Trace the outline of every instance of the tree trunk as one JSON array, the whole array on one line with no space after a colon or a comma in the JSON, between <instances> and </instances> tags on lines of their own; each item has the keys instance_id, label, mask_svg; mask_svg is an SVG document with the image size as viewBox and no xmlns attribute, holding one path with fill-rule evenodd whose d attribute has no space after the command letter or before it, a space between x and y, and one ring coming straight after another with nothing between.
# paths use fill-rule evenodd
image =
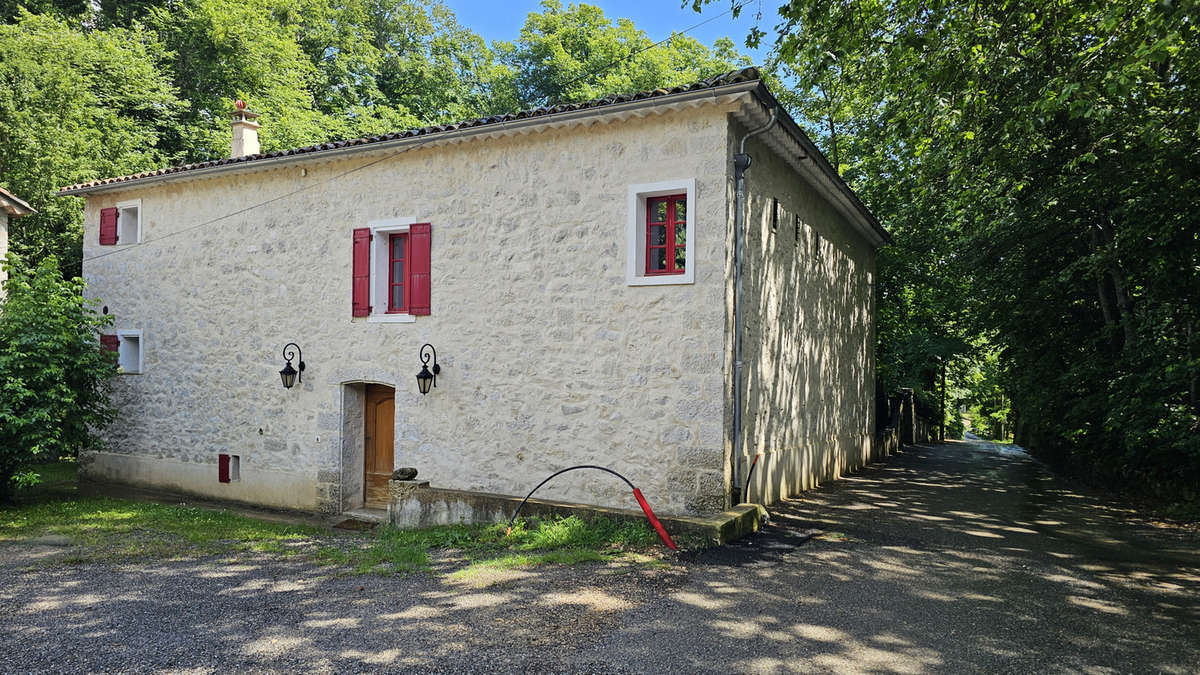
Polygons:
<instances>
[{"instance_id":1,"label":"tree trunk","mask_svg":"<svg viewBox=\"0 0 1200 675\"><path fill-rule=\"evenodd\" d=\"M830 156L834 170L840 175L837 137L834 116L834 103L825 84L823 82L818 85L826 101L827 113L827 123L829 128L830 148Z\"/></svg>"},{"instance_id":2,"label":"tree trunk","mask_svg":"<svg viewBox=\"0 0 1200 675\"><path fill-rule=\"evenodd\" d=\"M1135 338L1131 303L1127 294L1124 276L1117 263L1111 224L1110 220L1108 227L1098 224L1089 229L1089 235L1094 249L1102 258L1103 262L1096 272L1096 279L1098 299L1114 352L1119 353L1134 344Z\"/></svg>"},{"instance_id":3,"label":"tree trunk","mask_svg":"<svg viewBox=\"0 0 1200 675\"><path fill-rule=\"evenodd\" d=\"M1124 348L1128 349L1134 347L1136 340L1136 335L1133 320L1132 304L1127 291L1126 276L1120 267L1115 244L1114 225L1110 216L1106 210L1103 214L1103 223L1098 232L1104 244L1104 256L1107 267L1107 271L1112 283L1121 326L1124 338Z\"/></svg>"},{"instance_id":4,"label":"tree trunk","mask_svg":"<svg viewBox=\"0 0 1200 675\"><path fill-rule=\"evenodd\" d=\"M1121 352L1121 337L1117 330L1118 321L1116 315L1115 302L1111 296L1111 292L1108 287L1106 274L1098 269L1095 275L1098 299L1111 346L1115 354ZM1088 232L1094 250L1102 255L1103 249L1097 227L1091 227Z\"/></svg>"},{"instance_id":5,"label":"tree trunk","mask_svg":"<svg viewBox=\"0 0 1200 675\"><path fill-rule=\"evenodd\" d=\"M1191 407L1196 414L1200 416L1200 369L1192 368L1189 378L1189 398ZM1194 330L1193 321L1189 320L1187 323L1187 354L1190 361L1194 362L1196 358L1196 338Z\"/></svg>"}]
</instances>

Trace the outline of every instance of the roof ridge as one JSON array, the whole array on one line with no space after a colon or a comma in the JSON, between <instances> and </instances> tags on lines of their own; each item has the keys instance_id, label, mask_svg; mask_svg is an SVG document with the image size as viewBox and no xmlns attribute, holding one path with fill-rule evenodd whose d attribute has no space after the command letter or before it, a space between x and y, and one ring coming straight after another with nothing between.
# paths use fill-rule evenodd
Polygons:
<instances>
[{"instance_id":1,"label":"roof ridge","mask_svg":"<svg viewBox=\"0 0 1200 675\"><path fill-rule=\"evenodd\" d=\"M755 66L748 66L689 83L672 87L615 94L576 103L559 103L507 113L471 118L457 122L428 125L384 134L339 140L329 140L314 144L264 153L208 160L150 170L122 176L94 180L63 187L59 192L67 192L132 181L157 176L227 165L237 164L372 144L387 141L471 128L580 110L591 109L646 99L707 89L761 79L760 70Z\"/></svg>"}]
</instances>

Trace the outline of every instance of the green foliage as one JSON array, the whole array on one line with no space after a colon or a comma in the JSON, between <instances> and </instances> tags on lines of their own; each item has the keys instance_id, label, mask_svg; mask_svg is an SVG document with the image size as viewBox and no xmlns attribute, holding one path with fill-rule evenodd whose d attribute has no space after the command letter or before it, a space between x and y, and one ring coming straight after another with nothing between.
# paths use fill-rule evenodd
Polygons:
<instances>
[{"instance_id":1,"label":"green foliage","mask_svg":"<svg viewBox=\"0 0 1200 675\"><path fill-rule=\"evenodd\" d=\"M659 540L646 523L631 523L599 519L589 522L573 516L530 521L520 520L510 532L506 524L441 526L416 530L385 528L372 535L364 547L326 547L316 554L321 562L350 568L354 574L423 571L430 569L429 551L436 549L453 549L473 564L465 573L480 567L502 568L550 563L573 563L611 559L629 549L653 548Z\"/></svg>"},{"instance_id":2,"label":"green foliage","mask_svg":"<svg viewBox=\"0 0 1200 675\"><path fill-rule=\"evenodd\" d=\"M253 552L281 556L303 556L325 565L342 567L352 574L400 574L431 571L431 552L450 549L470 564L452 575L456 578L472 577L481 570L626 559L639 564L656 563L657 559L637 552L659 550L658 536L644 523L604 520L586 521L573 517L518 522L510 534L505 524L444 526L417 530L384 528L367 535L336 535L322 528L263 521L227 511L98 497L57 496L47 492L35 503L12 507L0 507L0 543L23 541L46 535L66 537L73 546L68 559L76 563ZM48 479L74 481L74 461L46 465L44 472Z\"/></svg>"},{"instance_id":3,"label":"green foliage","mask_svg":"<svg viewBox=\"0 0 1200 675\"><path fill-rule=\"evenodd\" d=\"M79 449L98 446L96 434L114 419L115 413L108 401L111 377L117 372L111 353L100 350L97 332L111 323L111 317L98 315L81 295L85 284L81 279L63 280L55 257L49 256L33 269L23 266L17 256L10 254L7 265L10 278L4 283L6 297L0 307L0 499L12 489L14 477L24 486L37 481L30 469L34 461L75 454Z\"/></svg>"},{"instance_id":4,"label":"green foliage","mask_svg":"<svg viewBox=\"0 0 1200 675\"><path fill-rule=\"evenodd\" d=\"M962 438L962 432L966 430L963 417L973 433L985 438L1003 441L1011 436L1011 402L1005 390L1006 375L999 351L984 344L973 351L979 355L972 359L961 359L951 365L948 381L948 408L947 412L948 434L954 438Z\"/></svg>"},{"instance_id":5,"label":"green foliage","mask_svg":"<svg viewBox=\"0 0 1200 675\"><path fill-rule=\"evenodd\" d=\"M957 340L972 359L999 351L998 378L984 387L1002 386L1015 416L1017 439L1056 464L1108 483L1194 499L1200 480L1200 268L1200 142L1196 91L1200 81L1200 39L1195 1L1095 0L1061 3L1044 0L1005 0L989 3L907 0L796 0L785 4L775 55L797 84L793 99L821 144L901 243L881 256L878 283L880 376L890 384L916 382L933 394L929 364L919 362Z\"/></svg>"},{"instance_id":6,"label":"green foliage","mask_svg":"<svg viewBox=\"0 0 1200 675\"><path fill-rule=\"evenodd\" d=\"M731 40L719 39L712 49L685 35L675 34L661 46L650 48L655 42L628 19L610 20L598 6L572 3L566 10L558 0L543 0L541 13L530 13L516 43L498 43L499 58L513 69L516 101L521 108L564 102L587 100L610 94L668 87L695 81L750 64L746 58L738 54Z\"/></svg>"},{"instance_id":7,"label":"green foliage","mask_svg":"<svg viewBox=\"0 0 1200 675\"><path fill-rule=\"evenodd\" d=\"M135 29L82 32L57 18L20 13L13 24L0 24L0 156L0 185L29 202L38 213L9 221L11 249L33 261L58 254L66 276L78 276L81 262L82 199L55 197L55 192L64 185L161 166L176 157L169 147L180 131L175 119L181 105L168 78L163 73L165 50L154 34Z\"/></svg>"},{"instance_id":8,"label":"green foliage","mask_svg":"<svg viewBox=\"0 0 1200 675\"><path fill-rule=\"evenodd\" d=\"M81 199L54 196L60 186L185 162L225 157L230 145L229 115L239 97L261 116L260 142L264 152L516 110L522 107L681 83L706 77L746 62L725 39L710 49L683 35L643 52L653 42L627 20L614 24L595 6L546 3L541 14L530 14L519 40L490 47L437 0L184 0L165 3L143 0L103 1L98 12L89 4L52 0L21 2L37 15L0 0L0 134L0 184L31 203L39 214L12 221L11 248L32 260L57 254L68 277L80 274ZM582 77L629 56L597 78Z\"/></svg>"}]
</instances>

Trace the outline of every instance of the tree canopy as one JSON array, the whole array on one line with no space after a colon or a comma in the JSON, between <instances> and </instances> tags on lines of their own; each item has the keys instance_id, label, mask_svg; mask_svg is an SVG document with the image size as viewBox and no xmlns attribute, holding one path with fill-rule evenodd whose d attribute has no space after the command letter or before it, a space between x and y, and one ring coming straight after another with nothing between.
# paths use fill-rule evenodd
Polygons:
<instances>
[{"instance_id":1,"label":"tree canopy","mask_svg":"<svg viewBox=\"0 0 1200 675\"><path fill-rule=\"evenodd\" d=\"M1060 465L1114 483L1192 495L1200 480L1200 312L1200 195L1197 92L1200 63L1196 2L1002 0L991 3L911 0L795 0L784 5L774 53L779 69L795 85L791 100L845 176L892 231L899 243L880 257L878 372L887 384L916 384L928 398L935 393L930 375L939 358L962 353L993 372L1011 402L1019 439Z\"/></svg>"},{"instance_id":2,"label":"tree canopy","mask_svg":"<svg viewBox=\"0 0 1200 675\"><path fill-rule=\"evenodd\" d=\"M12 248L34 260L55 253L69 276L80 272L81 199L55 197L56 188L77 182L227 155L230 142L229 114L237 98L262 115L261 146L266 151L511 111L526 107L671 85L711 76L747 62L726 38L711 48L680 34L658 45L628 20L613 21L595 6L544 1L540 13L530 14L517 40L489 46L438 0L182 0L165 4L146 0L115 0L98 6L64 0L20 0L25 5L0 1L0 126L0 183L28 200L39 212L12 225Z\"/></svg>"},{"instance_id":3,"label":"tree canopy","mask_svg":"<svg viewBox=\"0 0 1200 675\"><path fill-rule=\"evenodd\" d=\"M160 39L146 30L121 28L85 32L72 27L63 19L23 12L12 23L0 24L0 171L0 184L29 202L38 213L9 222L11 249L34 261L57 254L67 271L79 269L82 216L81 200L56 198L54 193L63 185L165 165L179 157L180 119L184 106L165 71L166 51Z\"/></svg>"},{"instance_id":4,"label":"tree canopy","mask_svg":"<svg viewBox=\"0 0 1200 675\"><path fill-rule=\"evenodd\" d=\"M628 19L610 20L599 7L575 3L566 8L557 0L542 0L542 12L530 14L516 42L497 44L499 60L511 67L517 107L525 108L557 102L583 101L614 93L646 90L688 83L751 64L747 58L738 54L732 41L727 38L719 39L711 49L689 36L672 33L662 46L651 49L655 42Z\"/></svg>"}]
</instances>

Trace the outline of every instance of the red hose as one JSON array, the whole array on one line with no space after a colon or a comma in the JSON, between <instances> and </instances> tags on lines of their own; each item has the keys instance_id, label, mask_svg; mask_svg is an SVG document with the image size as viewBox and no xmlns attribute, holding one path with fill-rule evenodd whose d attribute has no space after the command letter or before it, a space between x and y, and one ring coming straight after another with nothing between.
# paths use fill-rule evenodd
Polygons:
<instances>
[{"instance_id":1,"label":"red hose","mask_svg":"<svg viewBox=\"0 0 1200 675\"><path fill-rule=\"evenodd\" d=\"M511 534L516 519L521 510L535 492L552 479L566 472L581 469L595 469L609 473L623 480L632 490L645 515L666 546L673 550L678 550L676 545L665 530L660 522L656 517L639 489L634 486L627 478L609 468L595 465L577 465L560 470L550 475L529 492L518 506L511 517L506 532L506 536Z\"/></svg>"},{"instance_id":2,"label":"red hose","mask_svg":"<svg viewBox=\"0 0 1200 675\"><path fill-rule=\"evenodd\" d=\"M678 550L676 545L671 538L655 515L639 489L635 487L633 490L633 494L640 505L647 518L666 546L672 550Z\"/></svg>"}]
</instances>

